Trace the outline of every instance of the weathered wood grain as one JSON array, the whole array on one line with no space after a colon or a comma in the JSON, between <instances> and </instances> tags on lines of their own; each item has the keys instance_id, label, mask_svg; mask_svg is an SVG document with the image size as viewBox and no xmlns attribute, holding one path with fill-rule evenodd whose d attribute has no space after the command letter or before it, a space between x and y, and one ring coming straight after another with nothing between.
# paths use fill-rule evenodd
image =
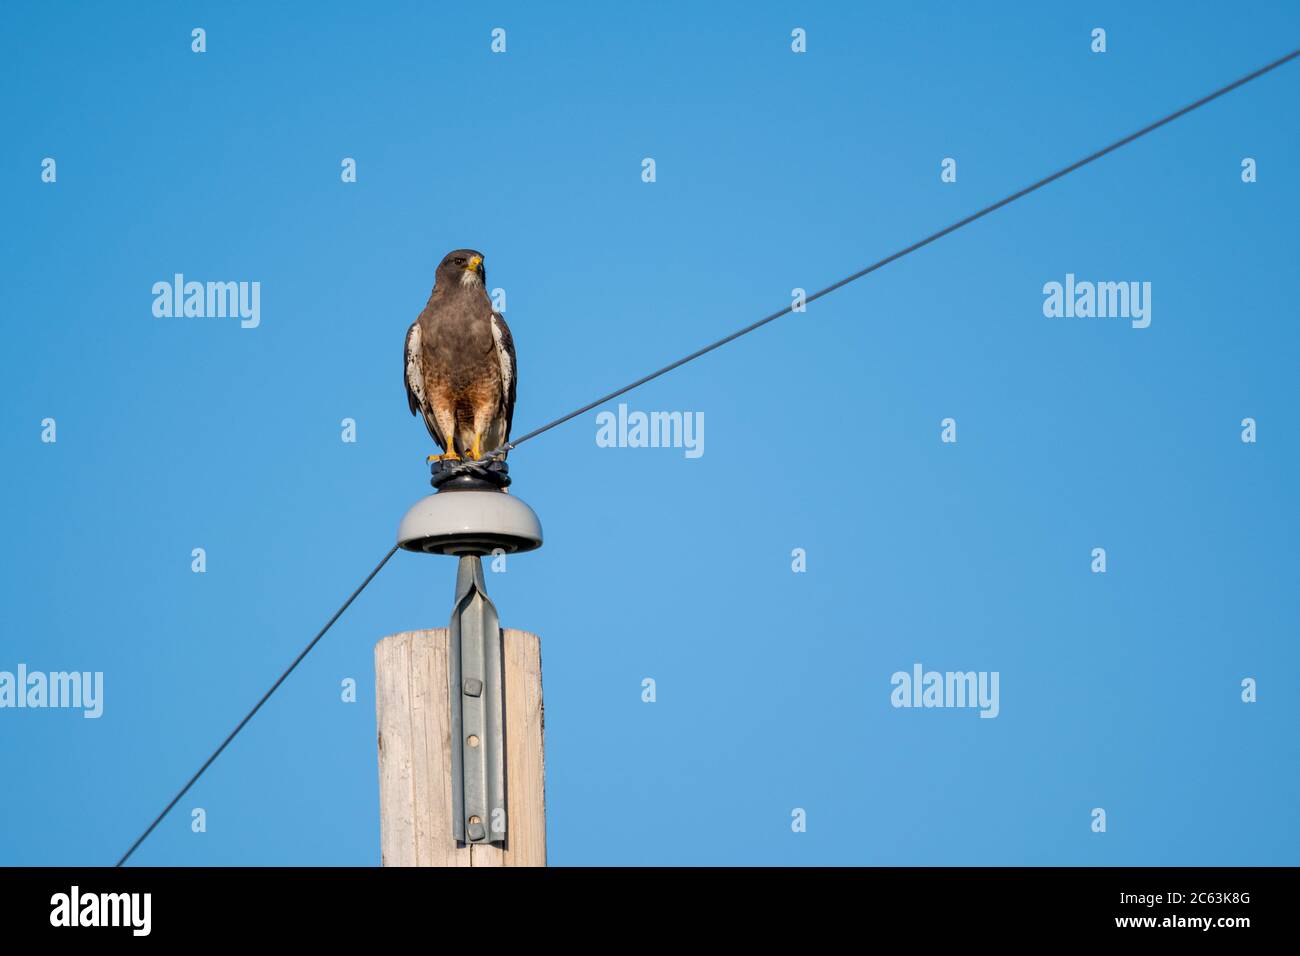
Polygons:
<instances>
[{"instance_id":1,"label":"weathered wood grain","mask_svg":"<svg viewBox=\"0 0 1300 956\"><path fill-rule=\"evenodd\" d=\"M513 629L503 629L506 779L508 830L506 845L457 845L451 835L450 705L447 672L447 628L396 633L377 642L375 650L382 863L386 866L545 866L544 756L540 640L535 634Z\"/></svg>"}]
</instances>

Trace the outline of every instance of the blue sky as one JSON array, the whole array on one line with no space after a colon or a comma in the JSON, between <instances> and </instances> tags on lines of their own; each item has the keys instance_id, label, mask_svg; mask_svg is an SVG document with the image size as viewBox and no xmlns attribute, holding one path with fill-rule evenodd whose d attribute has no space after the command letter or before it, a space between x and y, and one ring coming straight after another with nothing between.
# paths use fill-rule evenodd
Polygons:
<instances>
[{"instance_id":1,"label":"blue sky","mask_svg":"<svg viewBox=\"0 0 1300 956\"><path fill-rule=\"evenodd\" d=\"M0 154L5 280L0 449L6 468L0 669L103 671L105 713L0 708L0 864L113 863L389 547L402 512L427 491L428 436L407 409L397 354L448 249L482 249L490 287L504 287L520 365L516 432L532 428L844 275L1293 49L1300 29L1296 5L1126 4L719 4L260 5L19 3L0 13L7 146ZM704 413L705 451L597 447L594 411L521 447L510 459L515 491L540 513L547 542L487 579L504 624L542 635L551 864L1297 864L1298 683L1296 277L1299 64L1292 63L1042 191L624 398L632 410ZM372 647L383 634L447 623L455 563L400 553L132 860L142 865L378 864L378 809ZM999 673L1000 713L891 707L892 673L924 668ZM153 317L151 287L179 272L194 280L260 282L261 321ZM1082 280L1151 282L1152 322L1043 316L1043 286L1070 273ZM191 53L191 28L207 29L207 53ZM1089 51L1092 28L1107 29L1107 52ZM340 182L342 158L356 158L357 183ZM942 158L957 159L957 182L940 182ZM190 832L192 808L207 811L207 833ZM1242 158L1257 160L1258 182L1241 182ZM505 54L489 50L494 27L508 31ZM807 53L790 51L793 28L807 30ZM1090 572L1095 547L1107 549L1107 573ZM1258 680L1258 702L1240 700L1245 677ZM358 681L357 703L339 700L346 677ZM1257 442L1240 441L1244 417L1257 420Z\"/></svg>"}]
</instances>

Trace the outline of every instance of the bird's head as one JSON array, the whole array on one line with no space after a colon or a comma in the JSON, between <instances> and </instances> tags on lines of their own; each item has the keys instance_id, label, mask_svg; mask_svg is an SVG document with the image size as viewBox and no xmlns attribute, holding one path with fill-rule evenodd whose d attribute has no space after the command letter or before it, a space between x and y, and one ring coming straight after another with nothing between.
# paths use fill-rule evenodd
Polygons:
<instances>
[{"instance_id":1,"label":"bird's head","mask_svg":"<svg viewBox=\"0 0 1300 956\"><path fill-rule=\"evenodd\" d=\"M480 252L468 249L460 249L447 254L437 269L437 284L449 287L460 286L472 286L482 288L485 283L484 257Z\"/></svg>"}]
</instances>

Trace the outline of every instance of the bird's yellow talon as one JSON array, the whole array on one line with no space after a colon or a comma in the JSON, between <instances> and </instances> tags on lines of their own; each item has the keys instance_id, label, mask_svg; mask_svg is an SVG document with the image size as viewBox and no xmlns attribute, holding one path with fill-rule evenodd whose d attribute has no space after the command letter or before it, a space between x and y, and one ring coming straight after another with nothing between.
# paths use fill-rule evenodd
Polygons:
<instances>
[{"instance_id":1,"label":"bird's yellow talon","mask_svg":"<svg viewBox=\"0 0 1300 956\"><path fill-rule=\"evenodd\" d=\"M481 437L476 435L472 444L469 455L470 459L474 461L478 461L482 458L481 449Z\"/></svg>"},{"instance_id":2,"label":"bird's yellow talon","mask_svg":"<svg viewBox=\"0 0 1300 956\"><path fill-rule=\"evenodd\" d=\"M452 450L444 454L440 455L429 455L426 459L426 463L432 463L436 461L459 461L461 457Z\"/></svg>"}]
</instances>

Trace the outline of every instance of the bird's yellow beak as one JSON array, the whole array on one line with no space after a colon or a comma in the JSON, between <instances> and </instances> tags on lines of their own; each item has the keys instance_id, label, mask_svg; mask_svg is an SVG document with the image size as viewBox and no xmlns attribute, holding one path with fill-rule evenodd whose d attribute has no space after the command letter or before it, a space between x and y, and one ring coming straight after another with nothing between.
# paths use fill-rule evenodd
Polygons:
<instances>
[{"instance_id":1,"label":"bird's yellow beak","mask_svg":"<svg viewBox=\"0 0 1300 956\"><path fill-rule=\"evenodd\" d=\"M479 256L472 256L469 260L466 267L467 270L477 270L482 263L483 259Z\"/></svg>"}]
</instances>

